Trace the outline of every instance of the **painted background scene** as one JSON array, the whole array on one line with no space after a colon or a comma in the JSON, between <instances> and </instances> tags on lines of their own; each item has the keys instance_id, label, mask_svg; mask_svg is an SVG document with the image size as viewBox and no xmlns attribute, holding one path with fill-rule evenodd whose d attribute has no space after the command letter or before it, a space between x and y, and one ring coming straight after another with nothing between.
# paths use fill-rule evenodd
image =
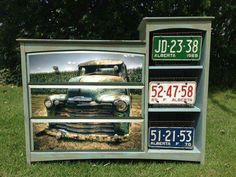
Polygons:
<instances>
[{"instance_id":1,"label":"painted background scene","mask_svg":"<svg viewBox=\"0 0 236 177\"><path fill-rule=\"evenodd\" d=\"M144 59L144 55L139 54L111 52L82 51L75 52L54 52L50 53L28 54L29 65L30 81L32 83L56 83L79 82L133 82L137 83L142 81L142 71ZM90 75L105 76L103 75L111 76L107 80L97 77L97 80L91 79ZM87 76L85 77L81 77L79 76Z\"/></svg>"}]
</instances>

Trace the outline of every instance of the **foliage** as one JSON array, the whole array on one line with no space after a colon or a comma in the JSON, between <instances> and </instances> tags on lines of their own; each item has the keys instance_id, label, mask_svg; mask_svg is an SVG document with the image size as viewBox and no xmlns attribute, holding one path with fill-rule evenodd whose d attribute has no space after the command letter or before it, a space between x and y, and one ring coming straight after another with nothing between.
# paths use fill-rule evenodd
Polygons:
<instances>
[{"instance_id":1,"label":"foliage","mask_svg":"<svg viewBox=\"0 0 236 177\"><path fill-rule=\"evenodd\" d=\"M0 69L0 83L1 85L5 84L9 84L14 83L17 85L20 85L21 83L21 78L19 73L21 72L20 68L20 64L19 66L18 64L15 70L16 71L10 71L10 69L6 68Z\"/></svg>"},{"instance_id":2,"label":"foliage","mask_svg":"<svg viewBox=\"0 0 236 177\"><path fill-rule=\"evenodd\" d=\"M61 94L67 94L67 89L55 88L32 88L31 90L31 94L34 95L46 95L50 96L48 95Z\"/></svg>"},{"instance_id":3,"label":"foliage","mask_svg":"<svg viewBox=\"0 0 236 177\"><path fill-rule=\"evenodd\" d=\"M30 74L30 82L35 83L65 83L69 81L69 79L73 78L74 77L78 76L78 72L76 71L73 71L69 72L60 72L59 74L53 73L36 73Z\"/></svg>"},{"instance_id":4,"label":"foliage","mask_svg":"<svg viewBox=\"0 0 236 177\"><path fill-rule=\"evenodd\" d=\"M215 16L215 20L213 22L211 49L211 58L210 79L211 83L220 87L227 86L236 88L236 49L235 51L236 43L236 5L235 1L231 0L227 1L211 0L211 8L208 9L207 13Z\"/></svg>"},{"instance_id":5,"label":"foliage","mask_svg":"<svg viewBox=\"0 0 236 177\"><path fill-rule=\"evenodd\" d=\"M133 69L128 69L128 72L129 82L138 83L140 83L142 80L142 68L137 68ZM140 89L130 89L130 93L132 94L136 94L140 95L142 94L142 90Z\"/></svg>"},{"instance_id":6,"label":"foliage","mask_svg":"<svg viewBox=\"0 0 236 177\"><path fill-rule=\"evenodd\" d=\"M129 81L132 82L136 82L137 83L142 81L142 68L136 68L134 69L128 69L128 73Z\"/></svg>"},{"instance_id":7,"label":"foliage","mask_svg":"<svg viewBox=\"0 0 236 177\"><path fill-rule=\"evenodd\" d=\"M6 1L0 1L0 69L6 68L10 71L11 75L20 75L15 73L16 67L20 65L20 61L19 44L14 40L18 38L69 39L138 39L138 34L137 27L144 16L195 16L204 15L215 16L216 18L213 22L211 60L210 83L214 85L220 85L226 87L234 87L236 82L235 57L235 22L236 8L235 1L231 0L224 1L214 0L203 0L199 1L195 0L161 0L157 1L137 0L132 0L128 1L122 0L112 0L108 1L100 0L81 1L75 0L64 0L60 1L44 0L14 0ZM18 77L10 82L20 82Z\"/></svg>"},{"instance_id":8,"label":"foliage","mask_svg":"<svg viewBox=\"0 0 236 177\"><path fill-rule=\"evenodd\" d=\"M47 83L45 84L52 83L64 83L68 82L71 78L79 76L79 73L76 71L65 71L63 72L58 73L60 74L52 73L36 73L30 74L30 82L33 83ZM131 82L141 82L142 78L142 68L138 68L134 69L128 69L128 74L130 83Z\"/></svg>"}]
</instances>

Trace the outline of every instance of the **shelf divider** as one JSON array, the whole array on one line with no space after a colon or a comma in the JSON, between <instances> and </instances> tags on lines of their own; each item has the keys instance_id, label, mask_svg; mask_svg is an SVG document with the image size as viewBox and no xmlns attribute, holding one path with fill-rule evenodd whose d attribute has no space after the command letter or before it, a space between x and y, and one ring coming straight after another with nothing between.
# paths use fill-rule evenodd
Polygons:
<instances>
[{"instance_id":1,"label":"shelf divider","mask_svg":"<svg viewBox=\"0 0 236 177\"><path fill-rule=\"evenodd\" d=\"M149 147L148 152L151 153L165 153L169 154L173 153L186 154L195 154L193 153L199 154L201 153L199 149L195 146L194 147L192 150L174 149L166 149L168 148L164 149L150 149Z\"/></svg>"},{"instance_id":2,"label":"shelf divider","mask_svg":"<svg viewBox=\"0 0 236 177\"><path fill-rule=\"evenodd\" d=\"M195 106L193 107L162 107L148 108L148 112L201 112L201 109Z\"/></svg>"},{"instance_id":3,"label":"shelf divider","mask_svg":"<svg viewBox=\"0 0 236 177\"><path fill-rule=\"evenodd\" d=\"M194 66L196 65L188 66L184 65L180 66L182 65L178 66L180 65L176 66L163 66L159 65L161 66L149 66L149 69L152 70L158 69L159 70L164 69L162 70L167 69L185 69L189 70L194 69L200 69L198 70L203 69L203 66L202 65L198 65Z\"/></svg>"}]
</instances>

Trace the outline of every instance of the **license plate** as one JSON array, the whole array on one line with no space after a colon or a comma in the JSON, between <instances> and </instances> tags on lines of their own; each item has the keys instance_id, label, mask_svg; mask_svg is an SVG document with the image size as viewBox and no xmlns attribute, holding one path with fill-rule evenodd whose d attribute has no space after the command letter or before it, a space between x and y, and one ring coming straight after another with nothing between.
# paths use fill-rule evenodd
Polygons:
<instances>
[{"instance_id":1,"label":"license plate","mask_svg":"<svg viewBox=\"0 0 236 177\"><path fill-rule=\"evenodd\" d=\"M192 105L195 103L196 95L196 82L194 81L154 81L149 83L149 104L169 105Z\"/></svg>"},{"instance_id":2,"label":"license plate","mask_svg":"<svg viewBox=\"0 0 236 177\"><path fill-rule=\"evenodd\" d=\"M150 127L149 130L149 147L154 148L166 148L187 149L193 149L194 129L193 127Z\"/></svg>"},{"instance_id":3,"label":"license plate","mask_svg":"<svg viewBox=\"0 0 236 177\"><path fill-rule=\"evenodd\" d=\"M202 41L202 37L200 36L154 36L153 39L152 56L152 60L161 60L172 61L170 60L181 61L192 61L196 60L196 61L200 60L201 54Z\"/></svg>"}]
</instances>

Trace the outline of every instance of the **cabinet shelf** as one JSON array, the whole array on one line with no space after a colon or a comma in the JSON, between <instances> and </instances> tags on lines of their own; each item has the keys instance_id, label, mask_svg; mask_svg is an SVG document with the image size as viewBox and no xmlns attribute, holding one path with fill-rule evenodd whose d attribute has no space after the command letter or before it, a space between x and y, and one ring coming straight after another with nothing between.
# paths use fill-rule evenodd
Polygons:
<instances>
[{"instance_id":1,"label":"cabinet shelf","mask_svg":"<svg viewBox=\"0 0 236 177\"><path fill-rule=\"evenodd\" d=\"M133 158L138 159L149 159L172 160L193 161L201 161L201 154L202 154L195 146L193 150L187 150L165 149L148 149L147 152L106 152L108 151L100 152L93 151L85 152L87 151L81 152L77 151L77 152L73 151L69 152L31 152L31 161L36 161L55 160L61 160L82 159L102 159L105 157L108 159L112 159L116 158L123 159L129 159Z\"/></svg>"},{"instance_id":2,"label":"cabinet shelf","mask_svg":"<svg viewBox=\"0 0 236 177\"><path fill-rule=\"evenodd\" d=\"M186 154L194 154L192 153L200 154L200 153L199 149L195 146L194 147L192 150L178 149L167 149L169 148L163 149L157 149L159 148L155 149L148 149L148 152L151 153L166 153L171 154L171 153Z\"/></svg>"},{"instance_id":3,"label":"cabinet shelf","mask_svg":"<svg viewBox=\"0 0 236 177\"><path fill-rule=\"evenodd\" d=\"M173 107L175 108L171 107L162 107L148 108L148 112L201 112L200 108L199 108L195 106L193 107L186 107L188 108L184 107Z\"/></svg>"},{"instance_id":4,"label":"cabinet shelf","mask_svg":"<svg viewBox=\"0 0 236 177\"><path fill-rule=\"evenodd\" d=\"M179 66L149 66L150 71L151 70L155 70L158 69L159 70L164 69L162 70L167 69L167 70L170 69L168 70L173 69L188 69L186 70L195 69L203 69L203 66L201 65L192 66L188 66L184 65L185 66L181 66L177 65Z\"/></svg>"},{"instance_id":5,"label":"cabinet shelf","mask_svg":"<svg viewBox=\"0 0 236 177\"><path fill-rule=\"evenodd\" d=\"M200 150L199 150L195 145L193 150L187 150L169 149L148 149L148 154L150 157L154 157L156 156L160 159L170 160L174 160L179 159L177 160L196 161L200 161L201 159L201 154L202 154Z\"/></svg>"}]
</instances>

